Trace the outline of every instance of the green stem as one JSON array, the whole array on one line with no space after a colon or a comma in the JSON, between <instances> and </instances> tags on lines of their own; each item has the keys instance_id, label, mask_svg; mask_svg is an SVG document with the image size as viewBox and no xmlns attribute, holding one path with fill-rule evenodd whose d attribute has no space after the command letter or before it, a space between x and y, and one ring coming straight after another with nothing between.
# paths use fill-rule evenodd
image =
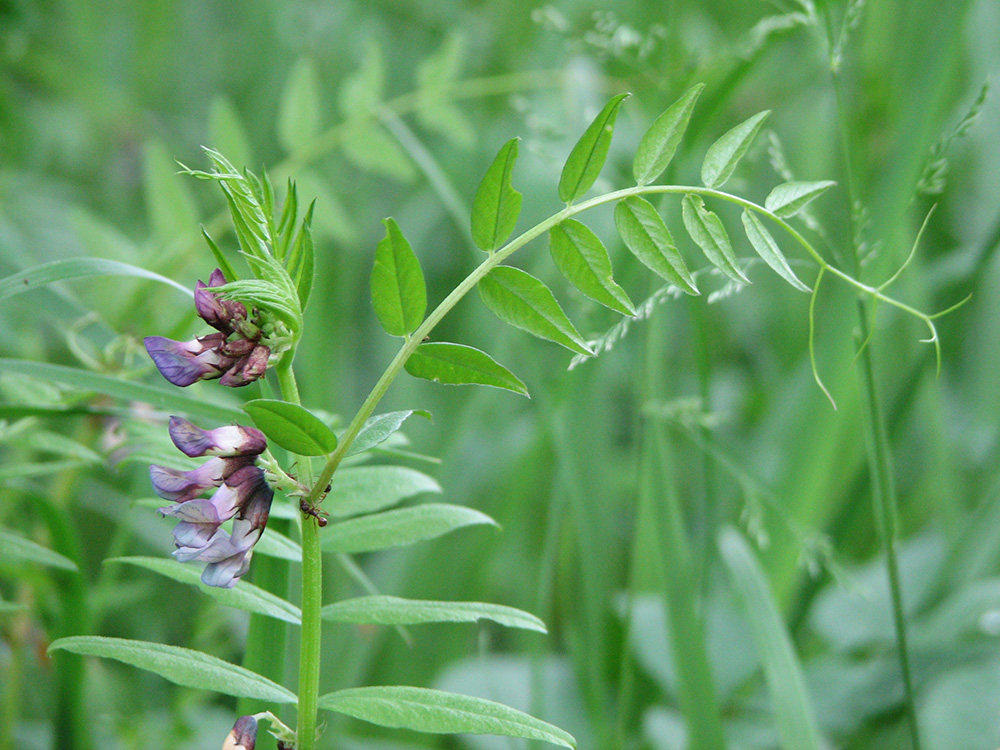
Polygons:
<instances>
[{"instance_id":1,"label":"green stem","mask_svg":"<svg viewBox=\"0 0 1000 750\"><path fill-rule=\"evenodd\" d=\"M886 569L890 587L894 628L897 642L897 653L904 689L904 705L912 750L920 750L921 743L909 654L905 614L902 601L902 589L896 549L897 535L897 511L898 503L884 418L879 402L871 350L867 340L870 326L864 301L858 298L857 307L861 341L860 362L860 388L865 404L865 426L869 465L872 478L873 504L886 561ZM840 125L842 156L847 182L847 195L850 205L854 270L860 274L860 260L858 244L859 229L854 212L855 198L855 182L849 137L849 131L838 63L831 64L831 75ZM938 353L938 365L940 368L940 351L933 323L928 316L919 315L929 327ZM831 268L831 272L843 278L847 274ZM883 299L874 294L876 302ZM859 281L858 288L866 286Z\"/></svg>"},{"instance_id":2,"label":"green stem","mask_svg":"<svg viewBox=\"0 0 1000 750\"><path fill-rule=\"evenodd\" d=\"M302 597L301 606L302 614L298 692L297 750L314 750L316 739L321 649L322 557L317 520L312 517L305 517L302 528Z\"/></svg>"},{"instance_id":3,"label":"green stem","mask_svg":"<svg viewBox=\"0 0 1000 750\"><path fill-rule=\"evenodd\" d=\"M321 622L323 563L317 518L306 515L303 519L301 531L302 561L301 631L299 661L297 736L296 750L313 750L316 743L322 628ZM275 368L284 400L300 405L301 401L289 353ZM304 482L308 485L312 480L312 469L309 457L297 456L297 460Z\"/></svg>"},{"instance_id":4,"label":"green stem","mask_svg":"<svg viewBox=\"0 0 1000 750\"><path fill-rule=\"evenodd\" d=\"M605 194L577 204L570 205L521 234L490 255L478 266L439 304L413 333L404 339L404 343L373 388L342 436L336 450L327 460L308 496L308 500L314 504L320 502L325 488L363 426L400 372L408 359L444 316L489 272L516 251L566 219L596 207L615 202L628 197L650 194L694 194L721 199L761 214L779 225L794 238L819 265L822 271L827 271L864 293L923 320L929 327L936 342L935 330L931 317L905 304L883 294L881 289L866 285L829 264L801 234L781 218L755 203L725 192L705 187L676 185L649 185L627 188Z\"/></svg>"}]
</instances>

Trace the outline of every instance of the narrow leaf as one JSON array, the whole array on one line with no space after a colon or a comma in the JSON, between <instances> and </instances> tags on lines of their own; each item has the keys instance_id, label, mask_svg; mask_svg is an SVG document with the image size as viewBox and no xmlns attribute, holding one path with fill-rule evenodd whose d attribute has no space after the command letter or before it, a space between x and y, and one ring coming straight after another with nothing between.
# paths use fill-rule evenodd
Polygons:
<instances>
[{"instance_id":1,"label":"narrow leaf","mask_svg":"<svg viewBox=\"0 0 1000 750\"><path fill-rule=\"evenodd\" d=\"M426 492L442 492L441 487L433 478L423 473L407 467L387 465L341 468L334 475L324 508L335 518L339 518L373 512L396 504L406 498Z\"/></svg>"},{"instance_id":2,"label":"narrow leaf","mask_svg":"<svg viewBox=\"0 0 1000 750\"><path fill-rule=\"evenodd\" d=\"M749 618L755 644L763 666L782 746L791 750L818 750L822 745L801 667L763 571L744 538L732 527L720 531L718 545L735 591L742 600Z\"/></svg>"},{"instance_id":3,"label":"narrow leaf","mask_svg":"<svg viewBox=\"0 0 1000 750\"><path fill-rule=\"evenodd\" d=\"M322 618L332 621L361 624L394 625L407 625L444 622L476 622L482 619L488 619L504 626L532 630L543 633L547 632L544 623L534 615L515 608L485 603L408 600L391 596L375 595L347 599L322 608Z\"/></svg>"},{"instance_id":4,"label":"narrow leaf","mask_svg":"<svg viewBox=\"0 0 1000 750\"><path fill-rule=\"evenodd\" d=\"M435 690L412 687L362 687L338 691L319 697L319 707L379 725L431 733L451 734L455 733L490 734L540 740L571 749L577 747L574 738L559 728L516 710L492 701Z\"/></svg>"},{"instance_id":5,"label":"narrow leaf","mask_svg":"<svg viewBox=\"0 0 1000 750\"><path fill-rule=\"evenodd\" d=\"M208 586L200 581L200 572L196 567L178 562L174 559L150 557L123 557L107 559L104 563L123 563L147 569L176 581L195 586L207 595L224 605L296 624L301 624L301 612L299 608L275 595L245 581L241 581L232 589Z\"/></svg>"},{"instance_id":6,"label":"narrow leaf","mask_svg":"<svg viewBox=\"0 0 1000 750\"><path fill-rule=\"evenodd\" d=\"M486 307L504 322L524 330L538 337L552 341L580 354L589 355L593 354L567 317L550 291L541 281L519 269L507 266L498 266L478 283L480 295Z\"/></svg>"},{"instance_id":7,"label":"narrow leaf","mask_svg":"<svg viewBox=\"0 0 1000 750\"><path fill-rule=\"evenodd\" d=\"M324 534L322 544L324 549L344 553L359 553L409 545L432 539L465 526L486 524L497 525L493 519L474 509L454 505L429 503L395 510L387 511L348 520L332 525Z\"/></svg>"},{"instance_id":8,"label":"narrow leaf","mask_svg":"<svg viewBox=\"0 0 1000 750\"><path fill-rule=\"evenodd\" d=\"M287 450L301 456L319 456L331 453L337 448L337 438L331 429L317 417L303 407L293 403L269 399L257 399L248 402L242 406L257 426L268 438Z\"/></svg>"},{"instance_id":9,"label":"narrow leaf","mask_svg":"<svg viewBox=\"0 0 1000 750\"><path fill-rule=\"evenodd\" d=\"M703 162L701 174L703 184L711 188L721 187L729 178L754 139L770 112L764 111L753 116L730 130L709 147Z\"/></svg>"},{"instance_id":10,"label":"narrow leaf","mask_svg":"<svg viewBox=\"0 0 1000 750\"><path fill-rule=\"evenodd\" d=\"M176 684L238 697L242 697L277 703L294 703L298 700L293 693L263 676L209 655L189 649L149 642L98 636L73 636L56 640L49 646L49 650L64 650L79 654L113 659L154 673Z\"/></svg>"},{"instance_id":11,"label":"narrow leaf","mask_svg":"<svg viewBox=\"0 0 1000 750\"><path fill-rule=\"evenodd\" d=\"M570 218L550 230L550 251L556 265L565 278L584 294L597 302L625 315L635 316L635 309L624 290L613 280L611 262L603 243L587 226Z\"/></svg>"},{"instance_id":12,"label":"narrow leaf","mask_svg":"<svg viewBox=\"0 0 1000 750\"><path fill-rule=\"evenodd\" d=\"M639 143L633 163L633 176L639 186L649 184L658 178L668 166L674 155L686 129L695 104L705 84L699 83L690 89L664 112L651 126Z\"/></svg>"},{"instance_id":13,"label":"narrow leaf","mask_svg":"<svg viewBox=\"0 0 1000 750\"><path fill-rule=\"evenodd\" d=\"M672 237L664 222L651 204L643 198L632 196L621 201L615 207L614 216L616 227L623 241L636 258L653 271L688 294L699 294L692 277L675 245Z\"/></svg>"},{"instance_id":14,"label":"narrow leaf","mask_svg":"<svg viewBox=\"0 0 1000 750\"><path fill-rule=\"evenodd\" d=\"M405 336L413 332L421 324L426 308L426 290L423 274L416 256L394 220L389 218L384 220L386 235L377 246L371 278L371 293L374 309L384 330L392 336Z\"/></svg>"},{"instance_id":15,"label":"narrow leaf","mask_svg":"<svg viewBox=\"0 0 1000 750\"><path fill-rule=\"evenodd\" d=\"M682 218L689 235L697 243L711 263L732 279L740 283L750 284L749 281L739 268L730 240L718 215L706 209L702 200L699 196L688 194L682 199Z\"/></svg>"},{"instance_id":16,"label":"narrow leaf","mask_svg":"<svg viewBox=\"0 0 1000 750\"><path fill-rule=\"evenodd\" d=\"M70 559L60 554L29 540L0 528L0 561L6 564L23 562L40 564L74 571L78 570L76 563Z\"/></svg>"},{"instance_id":17,"label":"narrow leaf","mask_svg":"<svg viewBox=\"0 0 1000 750\"><path fill-rule=\"evenodd\" d=\"M834 181L817 181L813 182L789 182L778 185L770 193L765 200L765 208L772 213L781 218L788 218L794 215L809 203L828 189L836 184Z\"/></svg>"},{"instance_id":18,"label":"narrow leaf","mask_svg":"<svg viewBox=\"0 0 1000 750\"><path fill-rule=\"evenodd\" d=\"M621 94L612 98L590 125L570 152L561 174L558 189L559 199L569 204L586 193L595 182L604 164L610 145L615 122L620 105L630 94Z\"/></svg>"},{"instance_id":19,"label":"narrow leaf","mask_svg":"<svg viewBox=\"0 0 1000 750\"><path fill-rule=\"evenodd\" d=\"M742 217L743 225L748 238L755 250L766 263L794 287L805 292L811 292L810 288L801 282L789 266L784 256L773 238L756 214L748 210L744 210Z\"/></svg>"},{"instance_id":20,"label":"narrow leaf","mask_svg":"<svg viewBox=\"0 0 1000 750\"><path fill-rule=\"evenodd\" d=\"M97 276L130 276L154 280L168 285L192 297L193 291L164 276L130 264L103 258L71 258L44 263L0 279L0 299L16 295L51 283Z\"/></svg>"},{"instance_id":21,"label":"narrow leaf","mask_svg":"<svg viewBox=\"0 0 1000 750\"><path fill-rule=\"evenodd\" d=\"M528 392L523 382L484 352L469 346L442 342L428 342L420 345L407 361L404 366L407 372L412 376L444 384L455 385L474 384L502 388L527 396Z\"/></svg>"},{"instance_id":22,"label":"narrow leaf","mask_svg":"<svg viewBox=\"0 0 1000 750\"><path fill-rule=\"evenodd\" d=\"M300 58L292 68L281 95L276 125L279 144L288 152L293 152L307 148L321 129L319 81L313 64L306 58Z\"/></svg>"},{"instance_id":23,"label":"narrow leaf","mask_svg":"<svg viewBox=\"0 0 1000 750\"><path fill-rule=\"evenodd\" d=\"M300 309L304 310L308 302L312 290L315 272L315 256L311 225L315 203L315 199L308 208L297 235L288 260L289 273L295 284Z\"/></svg>"},{"instance_id":24,"label":"narrow leaf","mask_svg":"<svg viewBox=\"0 0 1000 750\"><path fill-rule=\"evenodd\" d=\"M513 138L502 147L481 181L473 201L471 221L472 236L477 246L484 251L491 251L499 248L514 230L521 207L522 195L511 186L511 177L518 152L518 138Z\"/></svg>"},{"instance_id":25,"label":"narrow leaf","mask_svg":"<svg viewBox=\"0 0 1000 750\"><path fill-rule=\"evenodd\" d=\"M96 392L127 402L143 402L167 413L182 414L219 422L229 422L243 418L242 410L217 403L210 403L196 399L177 388L167 389L166 387L147 385L66 366L28 360L0 359L0 373L21 375L30 378L58 383Z\"/></svg>"},{"instance_id":26,"label":"narrow leaf","mask_svg":"<svg viewBox=\"0 0 1000 750\"><path fill-rule=\"evenodd\" d=\"M215 259L217 267L222 270L226 279L230 281L240 280L240 276L235 270L228 259L208 233L203 225L201 228L202 235L209 247Z\"/></svg>"},{"instance_id":27,"label":"narrow leaf","mask_svg":"<svg viewBox=\"0 0 1000 750\"><path fill-rule=\"evenodd\" d=\"M420 410L405 410L375 415L367 420L351 445L347 455L351 455L366 451L380 444L399 429L405 420L415 413L429 420L433 419L428 411Z\"/></svg>"}]
</instances>

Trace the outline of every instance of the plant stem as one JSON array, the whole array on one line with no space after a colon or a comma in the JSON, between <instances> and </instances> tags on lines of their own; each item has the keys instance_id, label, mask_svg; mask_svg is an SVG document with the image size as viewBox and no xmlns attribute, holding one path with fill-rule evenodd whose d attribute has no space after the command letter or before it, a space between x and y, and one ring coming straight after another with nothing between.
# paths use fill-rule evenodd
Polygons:
<instances>
[{"instance_id":1,"label":"plant stem","mask_svg":"<svg viewBox=\"0 0 1000 750\"><path fill-rule=\"evenodd\" d=\"M302 526L302 595L301 608L302 612L298 691L297 750L313 750L316 739L321 647L322 559L317 518L305 517Z\"/></svg>"},{"instance_id":2,"label":"plant stem","mask_svg":"<svg viewBox=\"0 0 1000 750\"><path fill-rule=\"evenodd\" d=\"M321 612L322 598L323 561L319 537L318 519L307 514L303 519L301 530L302 562L301 628L299 662L297 725L297 750L312 750L316 742L317 720L322 634ZM292 365L292 354L288 353L279 363L276 369L283 399L298 405L301 401ZM312 482L312 468L310 457L297 456L299 471L307 485Z\"/></svg>"},{"instance_id":3,"label":"plant stem","mask_svg":"<svg viewBox=\"0 0 1000 750\"><path fill-rule=\"evenodd\" d=\"M404 339L404 343L372 389L339 441L337 448L327 460L308 496L308 501L314 504L320 502L325 488L356 437L412 354L440 321L482 278L513 253L566 219L598 206L611 203L628 197L649 194L694 194L721 199L761 214L779 225L797 241L824 271L828 271L865 294L919 318L927 324L936 343L936 335L931 316L883 294L881 289L866 285L828 263L802 235L785 221L761 206L734 195L706 187L675 185L647 185L627 188L601 195L580 203L569 205L518 236L496 251L490 254L438 305L415 331Z\"/></svg>"}]
</instances>

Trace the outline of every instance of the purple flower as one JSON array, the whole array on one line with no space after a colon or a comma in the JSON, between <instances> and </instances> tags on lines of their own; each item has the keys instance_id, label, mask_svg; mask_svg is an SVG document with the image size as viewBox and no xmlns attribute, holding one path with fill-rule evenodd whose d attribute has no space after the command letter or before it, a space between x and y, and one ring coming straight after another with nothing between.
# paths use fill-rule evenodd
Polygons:
<instances>
[{"instance_id":1,"label":"purple flower","mask_svg":"<svg viewBox=\"0 0 1000 750\"><path fill-rule=\"evenodd\" d=\"M254 750L258 727L257 717L251 715L239 717L225 741L222 750Z\"/></svg>"},{"instance_id":2,"label":"purple flower","mask_svg":"<svg viewBox=\"0 0 1000 750\"><path fill-rule=\"evenodd\" d=\"M233 364L233 359L219 352L219 346L225 343L225 336L219 332L185 342L181 342L159 336L152 336L144 338L144 345L159 372L172 384L185 387L201 380L220 378Z\"/></svg>"},{"instance_id":3,"label":"purple flower","mask_svg":"<svg viewBox=\"0 0 1000 750\"><path fill-rule=\"evenodd\" d=\"M260 537L267 523L273 492L266 480L264 471L256 465L257 456L266 449L266 438L258 429L236 425L204 430L183 418L172 415L169 425L170 435L176 446L188 456L212 456L201 466L188 472L155 465L150 467L150 477L156 494L174 504L159 508L159 513L179 520L173 531L176 548L173 556L180 561L199 561L207 563L201 578L207 585L231 588L248 569L253 546ZM233 523L231 534L221 527L231 519ZM209 498L200 496L210 488L217 488Z\"/></svg>"},{"instance_id":4,"label":"purple flower","mask_svg":"<svg viewBox=\"0 0 1000 750\"><path fill-rule=\"evenodd\" d=\"M248 569L253 546L259 539L267 523L273 492L264 479L263 471L255 466L246 466L236 471L210 499L193 500L160 509L161 513L182 519L174 529L175 542L178 548L173 554L178 561L199 561L208 563L202 574L202 581L208 585L231 588ZM232 534L227 533L220 525L229 518L233 518Z\"/></svg>"},{"instance_id":5,"label":"purple flower","mask_svg":"<svg viewBox=\"0 0 1000 750\"><path fill-rule=\"evenodd\" d=\"M263 377L272 351L265 342L259 310L254 309L250 314L242 302L223 299L209 289L228 283L220 269L215 269L210 276L208 285L198 280L194 294L195 307L199 316L218 332L182 343L158 335L144 338L146 349L160 373L170 382L181 387L186 387L200 380L220 379L223 385L234 387L243 386Z\"/></svg>"},{"instance_id":6,"label":"purple flower","mask_svg":"<svg viewBox=\"0 0 1000 750\"><path fill-rule=\"evenodd\" d=\"M207 456L219 456L228 457L257 455L263 452L267 446L266 439L262 432L254 428L235 425L206 430L199 428L189 421L180 417L172 416L169 422L169 430L170 436L176 447L190 457Z\"/></svg>"}]
</instances>

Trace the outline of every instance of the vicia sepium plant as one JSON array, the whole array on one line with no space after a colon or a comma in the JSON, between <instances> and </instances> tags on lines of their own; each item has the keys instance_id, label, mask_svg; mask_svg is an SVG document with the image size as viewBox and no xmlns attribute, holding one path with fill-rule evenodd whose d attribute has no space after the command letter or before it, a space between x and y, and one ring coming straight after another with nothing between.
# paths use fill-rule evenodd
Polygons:
<instances>
[{"instance_id":1,"label":"vicia sepium plant","mask_svg":"<svg viewBox=\"0 0 1000 750\"><path fill-rule=\"evenodd\" d=\"M615 227L628 250L673 290L698 296L697 278L649 196L679 195L683 227L712 267L736 284L748 284L748 263L738 257L728 229L710 204L729 203L743 208L742 227L752 250L793 288L816 295L824 275L835 276L876 301L891 305L924 320L937 347L934 318L884 294L890 282L871 288L828 263L789 220L833 185L829 182L789 182L775 187L762 205L722 190L767 118L765 111L734 127L707 149L698 185L656 184L679 146L701 89L700 84L686 93L654 122L639 144L633 165L634 186L587 198L605 162L619 109L627 95L616 96L603 108L568 156L557 187L564 208L514 237L523 196L511 186L519 140L504 144L472 199L471 235L486 257L429 314L421 264L396 221L387 218L371 274L372 304L383 329L403 343L346 427L338 436L320 415L301 406L292 365L313 278L312 205L299 222L296 189L291 183L280 212L268 177L238 171L219 153L208 150L213 170L185 172L218 183L226 195L247 273L240 273L206 233L217 268L195 291L196 312L215 332L184 343L150 335L145 346L161 374L178 387L217 378L222 386L248 386L272 367L280 397L248 400L242 408L256 426L233 424L205 430L175 415L168 428L175 445L188 456L210 457L197 469L151 466L151 483L159 496L174 503L159 510L175 519L176 561L132 560L168 576L197 583L182 562L205 562L201 588L223 602L301 627L297 691L255 672L188 649L98 637L74 637L57 641L52 647L123 660L177 682L261 702L297 705L294 730L262 711L239 718L226 747L253 747L257 718L269 717L282 747L315 748L320 707L386 726L441 733L494 733L574 747L573 737L551 725L494 702L417 687L362 686L319 695L321 621L395 625L488 618L504 625L544 631L544 625L529 613L493 604L417 601L374 595L330 603L322 602L323 553L332 551L346 555L414 543L460 527L492 522L481 513L451 504L424 504L391 511L389 506L420 492L440 490L431 478L406 467L358 464L393 434L414 411L375 414L379 403L400 372L445 384L478 384L528 394L524 382L485 352L462 344L432 340L436 325L474 287L498 319L563 346L581 357L595 356L600 343L584 340L544 282L504 261L533 241L548 234L551 257L561 274L584 295L628 318L638 309L613 278L610 258L601 239L576 217L599 205L614 204ZM254 543L275 538L301 562L300 607L286 600L288 591L265 591L244 580ZM778 228L818 269L810 284L793 270L771 230ZM272 502L272 487L280 492L273 511L296 521L298 541L264 529ZM288 455L271 454L267 441Z\"/></svg>"}]
</instances>

